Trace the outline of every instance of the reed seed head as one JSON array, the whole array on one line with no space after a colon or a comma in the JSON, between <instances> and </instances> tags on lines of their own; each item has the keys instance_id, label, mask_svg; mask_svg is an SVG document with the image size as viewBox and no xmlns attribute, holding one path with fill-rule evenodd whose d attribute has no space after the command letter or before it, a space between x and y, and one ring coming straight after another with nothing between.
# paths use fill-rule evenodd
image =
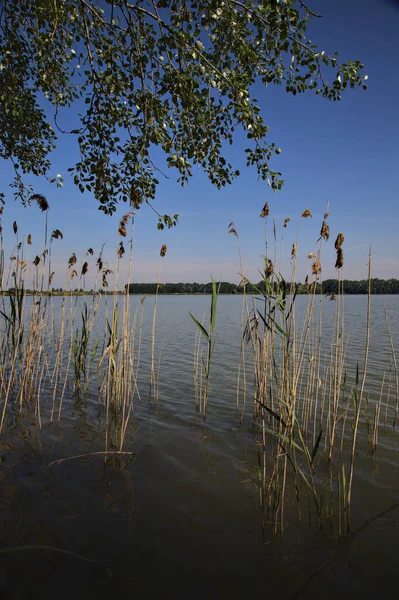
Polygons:
<instances>
[{"instance_id":1,"label":"reed seed head","mask_svg":"<svg viewBox=\"0 0 399 600\"><path fill-rule=\"evenodd\" d=\"M312 213L309 209L305 209L302 214L301 217L304 218L312 218Z\"/></svg>"},{"instance_id":2,"label":"reed seed head","mask_svg":"<svg viewBox=\"0 0 399 600\"><path fill-rule=\"evenodd\" d=\"M335 301L336 299L336 294L333 292L328 292L330 293L326 293L325 297L330 299L330 301Z\"/></svg>"},{"instance_id":3,"label":"reed seed head","mask_svg":"<svg viewBox=\"0 0 399 600\"><path fill-rule=\"evenodd\" d=\"M84 262L83 267L82 265L81 276L84 276L88 271L88 262Z\"/></svg>"},{"instance_id":4,"label":"reed seed head","mask_svg":"<svg viewBox=\"0 0 399 600\"><path fill-rule=\"evenodd\" d=\"M291 254L291 258L295 258L296 257L297 249L297 244L295 241L292 246Z\"/></svg>"},{"instance_id":5,"label":"reed seed head","mask_svg":"<svg viewBox=\"0 0 399 600\"><path fill-rule=\"evenodd\" d=\"M320 233L320 237L319 239L323 238L326 241L328 241L330 234L330 228L325 219L323 221Z\"/></svg>"},{"instance_id":6,"label":"reed seed head","mask_svg":"<svg viewBox=\"0 0 399 600\"><path fill-rule=\"evenodd\" d=\"M343 267L344 261L344 257L343 250L342 248L338 248L337 251L337 256L335 266L335 268L339 269Z\"/></svg>"},{"instance_id":7,"label":"reed seed head","mask_svg":"<svg viewBox=\"0 0 399 600\"><path fill-rule=\"evenodd\" d=\"M33 259L33 264L36 266L38 266L40 262L40 258L37 254L34 260Z\"/></svg>"},{"instance_id":8,"label":"reed seed head","mask_svg":"<svg viewBox=\"0 0 399 600\"><path fill-rule=\"evenodd\" d=\"M260 214L260 218L264 218L268 216L269 214L269 206L268 202L266 202L263 208L261 213Z\"/></svg>"},{"instance_id":9,"label":"reed seed head","mask_svg":"<svg viewBox=\"0 0 399 600\"><path fill-rule=\"evenodd\" d=\"M335 249L338 250L342 245L344 241L344 236L342 232L340 232L337 237L335 243Z\"/></svg>"},{"instance_id":10,"label":"reed seed head","mask_svg":"<svg viewBox=\"0 0 399 600\"><path fill-rule=\"evenodd\" d=\"M321 271L321 264L319 259L316 259L312 264L312 274L317 276Z\"/></svg>"},{"instance_id":11,"label":"reed seed head","mask_svg":"<svg viewBox=\"0 0 399 600\"><path fill-rule=\"evenodd\" d=\"M126 237L127 233L125 222L124 224L122 220L119 225L118 232L121 236Z\"/></svg>"},{"instance_id":12,"label":"reed seed head","mask_svg":"<svg viewBox=\"0 0 399 600\"><path fill-rule=\"evenodd\" d=\"M32 244L32 241L31 234L28 234L27 239L27 244L30 245Z\"/></svg>"},{"instance_id":13,"label":"reed seed head","mask_svg":"<svg viewBox=\"0 0 399 600\"><path fill-rule=\"evenodd\" d=\"M52 233L51 238L54 239L63 239L63 235L61 231L59 229L55 229Z\"/></svg>"},{"instance_id":14,"label":"reed seed head","mask_svg":"<svg viewBox=\"0 0 399 600\"><path fill-rule=\"evenodd\" d=\"M124 246L122 241L121 243L120 241L118 252L116 253L118 253L118 257L121 258L122 258L122 257L125 252Z\"/></svg>"},{"instance_id":15,"label":"reed seed head","mask_svg":"<svg viewBox=\"0 0 399 600\"><path fill-rule=\"evenodd\" d=\"M42 211L43 212L47 211L49 209L49 205L46 198L41 194L33 194L30 199L30 201L36 201L39 207Z\"/></svg>"},{"instance_id":16,"label":"reed seed head","mask_svg":"<svg viewBox=\"0 0 399 600\"><path fill-rule=\"evenodd\" d=\"M14 221L13 226L14 235L15 234L17 234L18 230L18 226L16 221Z\"/></svg>"},{"instance_id":17,"label":"reed seed head","mask_svg":"<svg viewBox=\"0 0 399 600\"><path fill-rule=\"evenodd\" d=\"M307 255L307 258L310 259L316 258L318 256L314 253L311 253Z\"/></svg>"},{"instance_id":18,"label":"reed seed head","mask_svg":"<svg viewBox=\"0 0 399 600\"><path fill-rule=\"evenodd\" d=\"M73 253L69 259L68 264L68 268L70 268L74 265L76 264L77 260L75 253Z\"/></svg>"},{"instance_id":19,"label":"reed seed head","mask_svg":"<svg viewBox=\"0 0 399 600\"><path fill-rule=\"evenodd\" d=\"M120 222L119 226L118 231L121 236L126 237L127 233L126 226L129 220L129 219L134 213L131 211L123 216Z\"/></svg>"},{"instance_id":20,"label":"reed seed head","mask_svg":"<svg viewBox=\"0 0 399 600\"><path fill-rule=\"evenodd\" d=\"M274 271L274 268L272 260L267 258L266 260L265 258L265 278L267 279L271 277ZM248 281L247 279L247 283L249 283Z\"/></svg>"},{"instance_id":21,"label":"reed seed head","mask_svg":"<svg viewBox=\"0 0 399 600\"><path fill-rule=\"evenodd\" d=\"M160 252L160 256L163 257L166 255L167 250L167 246L165 245L166 244L162 245Z\"/></svg>"},{"instance_id":22,"label":"reed seed head","mask_svg":"<svg viewBox=\"0 0 399 600\"><path fill-rule=\"evenodd\" d=\"M235 224L236 223L232 222L228 225L228 233L231 234L236 235L234 236L238 237L238 233L236 229L235 228Z\"/></svg>"},{"instance_id":23,"label":"reed seed head","mask_svg":"<svg viewBox=\"0 0 399 600\"><path fill-rule=\"evenodd\" d=\"M94 253L93 249L91 248L89 248L87 252L87 254L93 255Z\"/></svg>"},{"instance_id":24,"label":"reed seed head","mask_svg":"<svg viewBox=\"0 0 399 600\"><path fill-rule=\"evenodd\" d=\"M50 286L52 282L53 278L55 274L55 272L52 272L49 277L49 280L48 285Z\"/></svg>"},{"instance_id":25,"label":"reed seed head","mask_svg":"<svg viewBox=\"0 0 399 600\"><path fill-rule=\"evenodd\" d=\"M291 220L290 217L286 217L288 218L285 218L283 225L284 228L286 228L288 223Z\"/></svg>"}]
</instances>

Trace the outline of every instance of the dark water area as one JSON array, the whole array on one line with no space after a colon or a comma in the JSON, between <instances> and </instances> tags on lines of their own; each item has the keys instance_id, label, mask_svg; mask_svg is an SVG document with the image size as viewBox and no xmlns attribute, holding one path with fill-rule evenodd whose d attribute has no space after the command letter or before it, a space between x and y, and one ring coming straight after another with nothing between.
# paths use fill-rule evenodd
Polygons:
<instances>
[{"instance_id":1,"label":"dark water area","mask_svg":"<svg viewBox=\"0 0 399 600\"><path fill-rule=\"evenodd\" d=\"M104 408L99 405L95 384L78 400L68 388L60 421L50 422L50 401L42 400L41 429L33 406L21 415L15 407L8 411L6 426L0 438L0 598L87 598L108 599L131 598L243 598L252 594L277 595L282 599L307 598L399 598L399 506L398 433L391 426L381 427L376 455L372 456L363 427L357 448L351 534L343 539L329 522L317 523L303 510L300 519L294 490L289 487L284 538L273 534L267 511L262 525L258 463L258 436L249 407L240 425L235 392L239 356L241 299L229 297L219 299L217 328L218 337L213 366L207 421L196 415L193 386L193 353L196 333L187 311L200 316L209 308L209 297L167 297L159 299L157 327L157 351L162 348L158 402L150 405L146 394L136 401L123 451L132 454L104 455ZM381 374L392 361L389 342L384 334L383 298L374 298L372 340L368 389L370 402L379 395ZM348 364L355 368L364 342L366 297L349 297L345 304L351 343L348 347ZM399 297L385 298L394 341L399 341ZM147 346L152 315L150 306L143 327L143 348ZM325 308L326 336L334 308L333 302ZM149 354L143 349L143 379L148 370Z\"/></svg>"}]
</instances>

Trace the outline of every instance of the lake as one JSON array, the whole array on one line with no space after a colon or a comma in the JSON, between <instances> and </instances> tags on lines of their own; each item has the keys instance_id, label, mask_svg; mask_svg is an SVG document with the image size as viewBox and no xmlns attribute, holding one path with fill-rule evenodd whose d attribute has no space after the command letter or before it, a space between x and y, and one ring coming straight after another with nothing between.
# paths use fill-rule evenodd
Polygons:
<instances>
[{"instance_id":1,"label":"lake","mask_svg":"<svg viewBox=\"0 0 399 600\"><path fill-rule=\"evenodd\" d=\"M370 347L357 445L351 512L351 534L344 536L337 531L338 510L327 493L323 508L331 517L317 520L305 494L299 513L293 476L286 485L284 531L276 533L271 512L265 509L263 467L259 465L261 433L253 418L253 359L249 350L246 360L246 404L243 409L242 369L237 396L238 370L240 366L242 298L238 296L219 296L206 420L196 411L194 373L197 330L189 311L208 328L210 296L162 296L158 297L154 346L155 395L149 400L154 297L129 297L130 322L135 331L135 353L141 342L137 376L134 398L122 451L130 454L104 455L106 410L99 403L99 386L106 386L95 373L98 362L109 371L117 367L108 362L111 334L105 327L112 319L113 296L100 298L89 343L87 383L77 391L61 369L54 399L56 349L62 334L62 297L51 298L47 307L41 347L36 349L40 370L35 371L35 385L41 385L40 411L28 394L22 399L24 410L19 411L18 389L11 390L0 441L0 521L2 533L0 587L5 598L70 598L72 593L81 598L114 599L138 597L179 598L243 598L252 594L278 594L280 598L399 598L397 581L399 530L398 433L392 426L395 412L395 365L384 312L385 306L395 351L399 350L399 296L371 296ZM346 387L360 385L366 344L367 296L344 296ZM324 299L322 309L322 341L317 347L317 330L311 330L303 360L312 365L311 347L319 348L321 369L311 381L312 389L320 389L320 402L330 403L328 387L322 395L323 381L337 335L335 328L337 303ZM67 326L61 360L66 361L68 344L73 344L84 302L94 306L96 298L66 298L65 316L74 320L71 335ZM325 431L318 449L317 485L331 478L336 494L340 467L337 450L330 466L324 459ZM338 425L348 420L341 437L345 460L349 460L353 413L350 408ZM296 298L296 323L302 323L306 312L307 296ZM374 452L369 444L378 401L378 444ZM7 390L8 370L3 372L2 398ZM320 308L316 297L314 309L315 321L320 323ZM65 381L60 421L56 416ZM123 345L122 331L115 343L118 352ZM26 316L33 300L26 297ZM305 396L308 388L303 384L300 393ZM122 312L124 297L117 297ZM299 325L295 335L299 340L302 330ZM123 368L128 369L129 351Z\"/></svg>"}]
</instances>

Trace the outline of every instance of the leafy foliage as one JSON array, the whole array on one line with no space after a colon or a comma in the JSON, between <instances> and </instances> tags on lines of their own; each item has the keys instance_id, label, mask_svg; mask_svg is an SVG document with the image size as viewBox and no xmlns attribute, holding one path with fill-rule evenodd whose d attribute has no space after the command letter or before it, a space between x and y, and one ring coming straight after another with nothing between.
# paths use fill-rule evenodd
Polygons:
<instances>
[{"instance_id":1,"label":"leafy foliage","mask_svg":"<svg viewBox=\"0 0 399 600\"><path fill-rule=\"evenodd\" d=\"M56 145L58 132L66 133L61 124L63 115L76 126L66 132L76 137L80 151L69 169L79 190L92 192L105 213L113 213L118 201L129 202L134 209L154 200L159 176L168 167L177 171L177 180L183 186L187 184L194 165L201 167L218 189L230 183L240 173L225 157L226 144L232 144L236 130L242 128L247 136L246 161L276 191L283 183L279 173L270 168L271 155L282 152L268 141L268 128L261 115L259 102L253 95L254 83L283 85L287 92L295 95L310 90L330 100L339 100L343 90L365 84L359 61L339 64L337 56L320 52L305 36L313 12L300 1L292 0L141 0L105 0L100 3L89 0L29 0L2 2L0 16L0 157L13 161L15 196L27 204L34 190L24 184L23 175L30 174L44 177L62 186L62 176L50 177L51 162L49 155ZM159 228L176 225L178 217L158 214Z\"/></svg>"}]
</instances>

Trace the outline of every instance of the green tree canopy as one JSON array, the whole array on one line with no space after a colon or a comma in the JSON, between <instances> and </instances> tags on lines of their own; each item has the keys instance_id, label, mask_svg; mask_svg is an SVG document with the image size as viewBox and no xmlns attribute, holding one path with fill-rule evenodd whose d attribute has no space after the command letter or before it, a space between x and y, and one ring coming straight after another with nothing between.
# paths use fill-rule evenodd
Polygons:
<instances>
[{"instance_id":1,"label":"green tree canopy","mask_svg":"<svg viewBox=\"0 0 399 600\"><path fill-rule=\"evenodd\" d=\"M68 169L80 190L93 192L102 211L112 214L118 201L128 202L137 209L142 202L152 203L160 175L168 167L174 169L181 185L187 184L194 165L199 165L217 187L228 185L240 173L225 157L226 144L232 144L236 130L242 128L248 139L246 161L275 191L282 186L282 178L270 165L272 154L281 152L268 138L268 128L260 113L260 104L253 94L255 83L283 85L288 93L297 94L310 90L330 100L339 100L343 90L365 84L360 61L340 63L336 53L329 55L319 50L308 40L306 31L314 13L300 0L98 0L2 0L0 6L0 157L13 162L15 195L26 204L35 190L24 184L24 175L31 174L61 183L59 179L52 177L50 153L55 147L62 128L60 118L63 112L75 125L67 133L77 137L80 150ZM158 215L160 228L176 223L176 216Z\"/></svg>"}]
</instances>

